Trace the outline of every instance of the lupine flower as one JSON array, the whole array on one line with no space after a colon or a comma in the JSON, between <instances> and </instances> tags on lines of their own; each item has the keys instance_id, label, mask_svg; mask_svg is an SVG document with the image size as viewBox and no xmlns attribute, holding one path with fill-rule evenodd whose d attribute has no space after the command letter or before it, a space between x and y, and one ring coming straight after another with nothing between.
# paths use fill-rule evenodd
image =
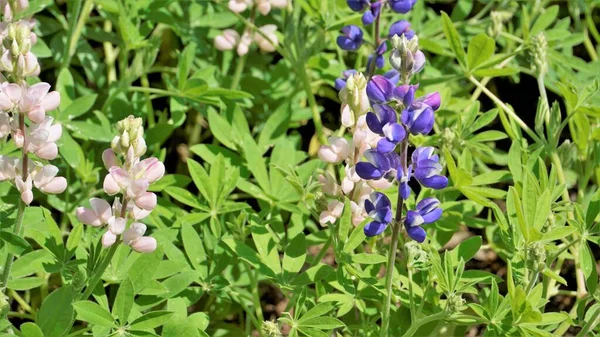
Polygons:
<instances>
[{"instance_id":1,"label":"lupine flower","mask_svg":"<svg viewBox=\"0 0 600 337\"><path fill-rule=\"evenodd\" d=\"M354 11L359 12L363 10L368 6L370 6L370 1L368 0L346 0L349 7Z\"/></svg>"},{"instance_id":2,"label":"lupine flower","mask_svg":"<svg viewBox=\"0 0 600 337\"><path fill-rule=\"evenodd\" d=\"M388 37L390 39L395 35L402 36L402 35L406 36L406 38L410 40L411 38L415 36L415 32L409 28L411 26L409 22L405 20L400 20L398 21L393 23L390 27Z\"/></svg>"},{"instance_id":3,"label":"lupine flower","mask_svg":"<svg viewBox=\"0 0 600 337\"><path fill-rule=\"evenodd\" d=\"M385 64L385 60L383 56L383 55L387 50L387 45L385 41L382 41L375 51L375 67L378 68L383 68ZM373 55L370 55L368 59L367 65L367 69L369 69L373 60Z\"/></svg>"},{"instance_id":4,"label":"lupine flower","mask_svg":"<svg viewBox=\"0 0 600 337\"><path fill-rule=\"evenodd\" d=\"M393 69L390 70L383 74L384 77L388 79L393 83L395 84L396 83L399 81L399 77L400 75L397 70Z\"/></svg>"},{"instance_id":5,"label":"lupine flower","mask_svg":"<svg viewBox=\"0 0 600 337\"><path fill-rule=\"evenodd\" d=\"M402 36L394 35L392 39L392 43L393 49L389 59L392 66L407 78L409 78L422 70L425 64L425 56L422 51L419 50L418 37L414 36L409 39L404 33Z\"/></svg>"},{"instance_id":6,"label":"lupine flower","mask_svg":"<svg viewBox=\"0 0 600 337\"><path fill-rule=\"evenodd\" d=\"M328 138L330 145L322 145L318 152L319 158L325 162L332 163L339 163L343 161L350 156L351 149L351 145L346 139L339 137L332 136Z\"/></svg>"},{"instance_id":7,"label":"lupine flower","mask_svg":"<svg viewBox=\"0 0 600 337\"><path fill-rule=\"evenodd\" d=\"M132 148L134 156L138 157L144 154L147 148L146 143L143 137L144 133L143 126L143 122L141 118L135 118L134 116L130 116L117 123L118 136L117 134L111 142L111 147L115 153L121 154L125 154Z\"/></svg>"},{"instance_id":8,"label":"lupine flower","mask_svg":"<svg viewBox=\"0 0 600 337\"><path fill-rule=\"evenodd\" d=\"M225 29L222 34L215 37L214 44L217 49L222 51L231 50L237 46L240 40L240 36L238 32L232 29Z\"/></svg>"},{"instance_id":9,"label":"lupine flower","mask_svg":"<svg viewBox=\"0 0 600 337\"><path fill-rule=\"evenodd\" d=\"M332 200L327 204L327 209L320 214L319 222L323 225L330 223L332 224L336 222L339 217L341 217L344 207L344 203L337 200Z\"/></svg>"},{"instance_id":10,"label":"lupine flower","mask_svg":"<svg viewBox=\"0 0 600 337\"><path fill-rule=\"evenodd\" d=\"M147 227L143 223L135 222L123 233L123 243L130 246L136 251L142 253L147 253L152 252L156 249L157 245L156 239L148 236L142 236L145 234Z\"/></svg>"},{"instance_id":11,"label":"lupine flower","mask_svg":"<svg viewBox=\"0 0 600 337\"><path fill-rule=\"evenodd\" d=\"M99 198L92 198L88 200L91 207L92 208L78 207L76 211L76 215L79 221L84 224L93 226L98 227L108 223L109 219L113 216L113 209L108 202L103 199Z\"/></svg>"},{"instance_id":12,"label":"lupine flower","mask_svg":"<svg viewBox=\"0 0 600 337\"><path fill-rule=\"evenodd\" d=\"M7 113L0 111L0 138L3 138L10 134L12 129L11 126L11 118Z\"/></svg>"},{"instance_id":13,"label":"lupine flower","mask_svg":"<svg viewBox=\"0 0 600 337\"><path fill-rule=\"evenodd\" d=\"M115 217L113 216L107 221L108 229L102 237L102 244L105 249L115 243L117 239L117 236L122 234L126 227L127 223L126 219L119 217Z\"/></svg>"},{"instance_id":14,"label":"lupine flower","mask_svg":"<svg viewBox=\"0 0 600 337\"><path fill-rule=\"evenodd\" d=\"M32 184L32 180L30 175L26 175L28 176L24 182L21 176L16 176L15 179L15 184L17 189L20 193L21 199L25 204L29 205L33 201Z\"/></svg>"},{"instance_id":15,"label":"lupine flower","mask_svg":"<svg viewBox=\"0 0 600 337\"><path fill-rule=\"evenodd\" d=\"M325 174L321 174L317 177L319 182L322 186L322 191L326 194L332 196L341 196L341 192L340 187L337 183L335 179L329 172L325 172Z\"/></svg>"},{"instance_id":16,"label":"lupine flower","mask_svg":"<svg viewBox=\"0 0 600 337\"><path fill-rule=\"evenodd\" d=\"M437 92L418 99L413 102L402 112L401 117L402 122L405 124L409 132L413 134L428 134L432 130L434 123L434 111L438 109L440 105L440 97Z\"/></svg>"},{"instance_id":17,"label":"lupine flower","mask_svg":"<svg viewBox=\"0 0 600 337\"><path fill-rule=\"evenodd\" d=\"M21 130L16 130L14 136L15 142L19 148L23 147L25 138L28 140L26 151L34 153L39 157L43 159L50 160L55 159L58 153L58 148L56 143L60 138L62 134L62 128L61 124L53 124L53 117L46 117L42 123L38 124L32 124L29 130L26 129L27 135L22 134Z\"/></svg>"},{"instance_id":18,"label":"lupine flower","mask_svg":"<svg viewBox=\"0 0 600 337\"><path fill-rule=\"evenodd\" d=\"M4 111L8 111L16 107L20 100L22 95L22 90L20 86L14 83L5 82L0 85L0 110Z\"/></svg>"},{"instance_id":19,"label":"lupine flower","mask_svg":"<svg viewBox=\"0 0 600 337\"><path fill-rule=\"evenodd\" d=\"M255 0L255 4L259 12L263 15L268 15L272 8L272 7L279 8L284 8L288 6L287 0Z\"/></svg>"},{"instance_id":20,"label":"lupine flower","mask_svg":"<svg viewBox=\"0 0 600 337\"><path fill-rule=\"evenodd\" d=\"M371 131L384 137L378 143L377 147L378 151L385 153L393 151L398 143L402 141L405 138L406 134L404 127L397 123L396 112L390 107L386 105L374 105L374 112L369 112L366 116L366 121Z\"/></svg>"},{"instance_id":21,"label":"lupine flower","mask_svg":"<svg viewBox=\"0 0 600 337\"><path fill-rule=\"evenodd\" d=\"M412 173L412 165L409 165L407 169L406 170L402 169L402 168L398 170L397 175L397 179L399 183L399 193L401 198L405 200L410 196L411 189L408 183L410 181Z\"/></svg>"},{"instance_id":22,"label":"lupine flower","mask_svg":"<svg viewBox=\"0 0 600 337\"><path fill-rule=\"evenodd\" d=\"M19 102L19 111L22 113L26 113L28 118L35 123L42 123L45 121L46 113L55 109L60 105L60 94L56 91L49 92L50 88L50 84L44 82L40 82L31 86L30 88L23 89L23 94Z\"/></svg>"},{"instance_id":23,"label":"lupine flower","mask_svg":"<svg viewBox=\"0 0 600 337\"><path fill-rule=\"evenodd\" d=\"M448 184L448 178L441 175L442 167L439 163L439 156L433 154L434 148L432 147L419 147L412 153L412 162L415 178L424 186L435 189L440 189L445 188Z\"/></svg>"},{"instance_id":24,"label":"lupine flower","mask_svg":"<svg viewBox=\"0 0 600 337\"><path fill-rule=\"evenodd\" d=\"M238 56L242 56L248 53L251 42L252 44L252 39L251 35L247 32L245 32L242 36L238 45L236 49Z\"/></svg>"},{"instance_id":25,"label":"lupine flower","mask_svg":"<svg viewBox=\"0 0 600 337\"><path fill-rule=\"evenodd\" d=\"M421 226L425 224L429 224L438 220L442 214L442 209L438 207L440 204L439 200L433 197L422 199L417 205L415 211L411 210L408 211L404 222L407 233L412 239L421 243L426 239L426 232Z\"/></svg>"},{"instance_id":26,"label":"lupine flower","mask_svg":"<svg viewBox=\"0 0 600 337\"><path fill-rule=\"evenodd\" d=\"M394 100L398 103L402 104L403 107L407 107L411 105L414 99L415 93L419 85L411 85L406 84L398 86L394 89Z\"/></svg>"},{"instance_id":27,"label":"lupine flower","mask_svg":"<svg viewBox=\"0 0 600 337\"><path fill-rule=\"evenodd\" d=\"M365 200L365 208L368 214L373 220L366 225L364 229L364 232L367 237L375 236L383 232L387 226L392 220L392 216L391 202L385 194L379 192L375 192L370 195L369 199Z\"/></svg>"},{"instance_id":28,"label":"lupine flower","mask_svg":"<svg viewBox=\"0 0 600 337\"><path fill-rule=\"evenodd\" d=\"M346 85L346 83L349 77L355 74L357 71L353 69L350 69L343 72L342 73L342 77L340 78L336 78L335 83L335 89L338 91L342 90Z\"/></svg>"},{"instance_id":29,"label":"lupine flower","mask_svg":"<svg viewBox=\"0 0 600 337\"><path fill-rule=\"evenodd\" d=\"M394 177L400 161L399 156L394 152L386 153L382 153L372 149L365 151L364 156L367 160L367 162L359 162L356 166L356 173L362 178L368 180L375 180L387 177L390 172Z\"/></svg>"},{"instance_id":30,"label":"lupine flower","mask_svg":"<svg viewBox=\"0 0 600 337\"><path fill-rule=\"evenodd\" d=\"M381 0L375 0L375 2L371 3L371 4L368 10L363 13L362 20L363 25L367 26L373 23L373 22L378 15L379 15L384 2Z\"/></svg>"},{"instance_id":31,"label":"lupine flower","mask_svg":"<svg viewBox=\"0 0 600 337\"><path fill-rule=\"evenodd\" d=\"M347 25L341 29L342 35L338 36L337 41L338 46L343 49L349 51L354 51L358 49L362 45L363 41L363 33L361 29L357 26L353 25Z\"/></svg>"},{"instance_id":32,"label":"lupine flower","mask_svg":"<svg viewBox=\"0 0 600 337\"><path fill-rule=\"evenodd\" d=\"M418 0L389 0L389 4L393 11L398 13L405 14L409 12Z\"/></svg>"},{"instance_id":33,"label":"lupine flower","mask_svg":"<svg viewBox=\"0 0 600 337\"><path fill-rule=\"evenodd\" d=\"M228 4L228 8L233 12L238 13L240 13L244 11L249 7L252 2L252 0L229 0Z\"/></svg>"},{"instance_id":34,"label":"lupine flower","mask_svg":"<svg viewBox=\"0 0 600 337\"><path fill-rule=\"evenodd\" d=\"M387 103L392 99L395 85L391 80L383 76L379 75L375 75L370 80L367 85L366 92L369 99L372 103L378 104Z\"/></svg>"},{"instance_id":35,"label":"lupine flower","mask_svg":"<svg viewBox=\"0 0 600 337\"><path fill-rule=\"evenodd\" d=\"M54 194L62 193L67 188L67 182L65 178L56 176L59 170L56 166L52 165L45 165L38 170L33 177L33 183L36 188L45 193Z\"/></svg>"},{"instance_id":36,"label":"lupine flower","mask_svg":"<svg viewBox=\"0 0 600 337\"><path fill-rule=\"evenodd\" d=\"M275 51L278 44L278 39L275 33L277 30L277 26L273 24L270 24L259 27L259 31L263 33L267 38L266 38L261 34L255 32L254 39L258 46L261 51L266 52L271 52Z\"/></svg>"}]
</instances>

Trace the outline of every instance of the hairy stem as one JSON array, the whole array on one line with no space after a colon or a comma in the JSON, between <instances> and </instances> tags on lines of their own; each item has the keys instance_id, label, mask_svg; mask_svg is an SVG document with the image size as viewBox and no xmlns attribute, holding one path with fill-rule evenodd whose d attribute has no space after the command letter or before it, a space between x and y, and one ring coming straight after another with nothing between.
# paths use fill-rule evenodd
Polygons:
<instances>
[{"instance_id":1,"label":"hairy stem","mask_svg":"<svg viewBox=\"0 0 600 337\"><path fill-rule=\"evenodd\" d=\"M389 332L390 314L391 302L393 294L393 274L401 226L403 206L404 201L398 192L398 198L395 217L392 223L392 233L390 249L388 253L388 261L387 261L385 278L386 296L384 304L384 309L382 313L382 323L380 333L380 337L387 337ZM401 169L406 172L407 167L407 159L408 141L406 138L401 144L401 155L400 153Z\"/></svg>"}]
</instances>

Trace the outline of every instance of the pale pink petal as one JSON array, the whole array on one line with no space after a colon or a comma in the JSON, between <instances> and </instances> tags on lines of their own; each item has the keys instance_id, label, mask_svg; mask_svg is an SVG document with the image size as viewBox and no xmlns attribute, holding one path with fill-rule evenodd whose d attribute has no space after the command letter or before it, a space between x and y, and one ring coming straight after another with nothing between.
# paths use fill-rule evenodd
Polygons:
<instances>
[{"instance_id":1,"label":"pale pink petal","mask_svg":"<svg viewBox=\"0 0 600 337\"><path fill-rule=\"evenodd\" d=\"M12 102L14 104L16 104L21 98L22 94L22 90L20 86L16 84L12 83L2 88L2 90L9 98Z\"/></svg>"},{"instance_id":2,"label":"pale pink petal","mask_svg":"<svg viewBox=\"0 0 600 337\"><path fill-rule=\"evenodd\" d=\"M92 209L96 215L102 222L104 224L108 222L108 221L112 216L112 209L110 205L106 200L99 198L91 198L89 201L90 205Z\"/></svg>"},{"instance_id":3,"label":"pale pink petal","mask_svg":"<svg viewBox=\"0 0 600 337\"><path fill-rule=\"evenodd\" d=\"M21 193L21 197L22 201L28 205L33 201L33 194L31 190L28 190Z\"/></svg>"},{"instance_id":4,"label":"pale pink petal","mask_svg":"<svg viewBox=\"0 0 600 337\"><path fill-rule=\"evenodd\" d=\"M79 221L84 224L94 226L100 226L103 224L100 218L90 209L89 209L82 207L78 207L76 211L76 216Z\"/></svg>"},{"instance_id":5,"label":"pale pink petal","mask_svg":"<svg viewBox=\"0 0 600 337\"><path fill-rule=\"evenodd\" d=\"M47 141L51 142L55 142L59 140L62 134L62 125L60 124L55 124L49 127L49 133Z\"/></svg>"},{"instance_id":6,"label":"pale pink petal","mask_svg":"<svg viewBox=\"0 0 600 337\"><path fill-rule=\"evenodd\" d=\"M59 106L60 102L60 94L56 91L52 91L45 96L41 103L41 106L46 112L51 111L55 109Z\"/></svg>"},{"instance_id":7,"label":"pale pink petal","mask_svg":"<svg viewBox=\"0 0 600 337\"><path fill-rule=\"evenodd\" d=\"M109 148L109 149L104 150L102 154L102 158L104 165L106 169L109 169L114 166L118 166L119 165L119 161L116 155L113 150Z\"/></svg>"},{"instance_id":8,"label":"pale pink petal","mask_svg":"<svg viewBox=\"0 0 600 337\"><path fill-rule=\"evenodd\" d=\"M103 188L105 192L109 195L114 195L118 193L121 189L121 188L111 174L107 174L105 177L103 184Z\"/></svg>"},{"instance_id":9,"label":"pale pink petal","mask_svg":"<svg viewBox=\"0 0 600 337\"><path fill-rule=\"evenodd\" d=\"M139 207L146 210L153 210L156 206L157 202L157 198L155 193L150 192L146 192L134 200L135 204Z\"/></svg>"},{"instance_id":10,"label":"pale pink petal","mask_svg":"<svg viewBox=\"0 0 600 337\"><path fill-rule=\"evenodd\" d=\"M48 83L44 82L40 82L33 85L28 88L24 98L27 101L31 101L32 105L40 103L49 91L51 87Z\"/></svg>"},{"instance_id":11,"label":"pale pink petal","mask_svg":"<svg viewBox=\"0 0 600 337\"><path fill-rule=\"evenodd\" d=\"M146 225L142 224L144 223L134 222L123 234L123 243L127 245L128 245L133 242L140 239L144 234L146 230Z\"/></svg>"},{"instance_id":12,"label":"pale pink petal","mask_svg":"<svg viewBox=\"0 0 600 337\"><path fill-rule=\"evenodd\" d=\"M123 233L125 229L127 221L124 218L120 217L116 217L112 216L108 221L109 230L115 235L119 235Z\"/></svg>"},{"instance_id":13,"label":"pale pink petal","mask_svg":"<svg viewBox=\"0 0 600 337\"><path fill-rule=\"evenodd\" d=\"M44 121L46 114L45 116L45 111L42 107L38 106L30 110L27 114L28 118L33 122L36 123L40 123Z\"/></svg>"},{"instance_id":14,"label":"pale pink petal","mask_svg":"<svg viewBox=\"0 0 600 337\"><path fill-rule=\"evenodd\" d=\"M41 190L46 193L53 194L57 194L61 193L65 191L67 187L67 182L65 178L63 177L54 177L50 182L43 186L40 190Z\"/></svg>"},{"instance_id":15,"label":"pale pink petal","mask_svg":"<svg viewBox=\"0 0 600 337\"><path fill-rule=\"evenodd\" d=\"M45 143L36 151L35 152L37 156L43 159L50 160L52 160L56 158L58 154L58 148L55 142L48 142L46 143Z\"/></svg>"},{"instance_id":16,"label":"pale pink petal","mask_svg":"<svg viewBox=\"0 0 600 337\"><path fill-rule=\"evenodd\" d=\"M111 232L112 231L107 231L102 237L102 244L104 248L106 248L112 245L116 242L116 235Z\"/></svg>"},{"instance_id":17,"label":"pale pink petal","mask_svg":"<svg viewBox=\"0 0 600 337\"><path fill-rule=\"evenodd\" d=\"M128 172L124 169L119 167L113 167L109 169L110 174L118 185L124 188L127 187L131 184L131 179Z\"/></svg>"},{"instance_id":18,"label":"pale pink petal","mask_svg":"<svg viewBox=\"0 0 600 337\"><path fill-rule=\"evenodd\" d=\"M152 237L145 236L132 243L131 244L132 249L133 249L138 252L143 253L150 253L157 249L157 241Z\"/></svg>"},{"instance_id":19,"label":"pale pink petal","mask_svg":"<svg viewBox=\"0 0 600 337\"><path fill-rule=\"evenodd\" d=\"M4 92L0 92L0 110L5 111L9 110L13 108L14 104L10 99Z\"/></svg>"}]
</instances>

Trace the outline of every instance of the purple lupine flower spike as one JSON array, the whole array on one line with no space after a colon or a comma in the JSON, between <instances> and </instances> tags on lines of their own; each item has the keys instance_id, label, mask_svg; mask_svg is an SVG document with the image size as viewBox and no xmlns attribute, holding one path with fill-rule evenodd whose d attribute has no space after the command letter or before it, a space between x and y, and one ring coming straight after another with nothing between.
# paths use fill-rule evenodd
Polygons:
<instances>
[{"instance_id":1,"label":"purple lupine flower spike","mask_svg":"<svg viewBox=\"0 0 600 337\"><path fill-rule=\"evenodd\" d=\"M395 35L402 36L402 35L406 36L406 38L410 40L411 39L415 36L415 32L414 31L410 29L410 24L408 21L404 20L400 20L392 24L390 28L388 38L390 39Z\"/></svg>"},{"instance_id":2,"label":"purple lupine flower spike","mask_svg":"<svg viewBox=\"0 0 600 337\"><path fill-rule=\"evenodd\" d=\"M439 200L433 197L422 199L417 205L415 211L411 210L408 211L404 223L409 237L421 243L426 239L426 232L421 226L425 224L429 224L438 220L442 214L442 209L438 207L440 204Z\"/></svg>"},{"instance_id":3,"label":"purple lupine flower spike","mask_svg":"<svg viewBox=\"0 0 600 337\"><path fill-rule=\"evenodd\" d=\"M347 25L341 29L342 35L338 36L337 41L338 46L344 50L353 51L357 50L361 46L363 42L363 33L361 29L357 26L353 25Z\"/></svg>"},{"instance_id":4,"label":"purple lupine flower spike","mask_svg":"<svg viewBox=\"0 0 600 337\"><path fill-rule=\"evenodd\" d=\"M405 14L409 12L417 1L418 0L389 0L390 7L391 7L394 12Z\"/></svg>"},{"instance_id":5,"label":"purple lupine flower spike","mask_svg":"<svg viewBox=\"0 0 600 337\"><path fill-rule=\"evenodd\" d=\"M374 192L370 194L369 198L365 200L365 209L369 216L374 220L365 225L364 232L367 237L375 236L383 232L387 226L392 220L392 213L391 202L385 194L378 192Z\"/></svg>"},{"instance_id":6,"label":"purple lupine flower spike","mask_svg":"<svg viewBox=\"0 0 600 337\"><path fill-rule=\"evenodd\" d=\"M380 103L384 103L388 102L392 99L394 88L395 90L395 84L387 78L380 75L376 75L368 82L366 90L370 101L375 104Z\"/></svg>"},{"instance_id":7,"label":"purple lupine flower spike","mask_svg":"<svg viewBox=\"0 0 600 337\"><path fill-rule=\"evenodd\" d=\"M414 170L414 175L421 185L435 189L440 189L445 188L448 184L448 178L441 175L442 167L439 163L439 157L433 154L434 148L432 147L420 147L415 149L412 155L412 163Z\"/></svg>"}]
</instances>

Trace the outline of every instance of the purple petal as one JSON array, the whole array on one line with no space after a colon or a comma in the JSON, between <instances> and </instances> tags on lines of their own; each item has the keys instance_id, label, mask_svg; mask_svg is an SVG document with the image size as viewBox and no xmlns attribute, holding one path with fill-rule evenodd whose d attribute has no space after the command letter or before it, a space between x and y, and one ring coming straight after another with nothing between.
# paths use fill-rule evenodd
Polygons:
<instances>
[{"instance_id":1,"label":"purple petal","mask_svg":"<svg viewBox=\"0 0 600 337\"><path fill-rule=\"evenodd\" d=\"M375 60L375 64L376 68L380 69L384 67L385 63L385 60L383 56L377 56Z\"/></svg>"},{"instance_id":2,"label":"purple petal","mask_svg":"<svg viewBox=\"0 0 600 337\"><path fill-rule=\"evenodd\" d=\"M382 134L383 132L382 128L383 126L376 114L372 112L368 112L365 117L367 125L372 132L378 134Z\"/></svg>"},{"instance_id":3,"label":"purple petal","mask_svg":"<svg viewBox=\"0 0 600 337\"><path fill-rule=\"evenodd\" d=\"M367 213L368 214L372 212L375 208L375 206L371 200L369 199L365 199L364 206L365 206L365 210Z\"/></svg>"},{"instance_id":4,"label":"purple petal","mask_svg":"<svg viewBox=\"0 0 600 337\"><path fill-rule=\"evenodd\" d=\"M381 171L376 167L372 164L367 162L358 162L355 167L357 175L363 179L370 180L375 180L379 179L383 177L383 172Z\"/></svg>"},{"instance_id":5,"label":"purple petal","mask_svg":"<svg viewBox=\"0 0 600 337\"><path fill-rule=\"evenodd\" d=\"M347 3L348 5L352 10L357 12L363 10L366 5L368 5L368 1L362 0L347 0Z\"/></svg>"},{"instance_id":6,"label":"purple petal","mask_svg":"<svg viewBox=\"0 0 600 337\"><path fill-rule=\"evenodd\" d=\"M408 21L404 20L400 20L392 24L390 28L389 34L389 38L391 38L395 35L401 36L401 35L406 33L410 28L410 24Z\"/></svg>"},{"instance_id":7,"label":"purple petal","mask_svg":"<svg viewBox=\"0 0 600 337\"><path fill-rule=\"evenodd\" d=\"M404 222L407 228L412 227L421 226L424 222L423 218L419 213L419 212L411 210L408 210Z\"/></svg>"},{"instance_id":8,"label":"purple petal","mask_svg":"<svg viewBox=\"0 0 600 337\"><path fill-rule=\"evenodd\" d=\"M424 242L426 237L426 233L424 229L419 226L415 226L417 227L406 227L407 233L412 239L420 243Z\"/></svg>"},{"instance_id":9,"label":"purple petal","mask_svg":"<svg viewBox=\"0 0 600 337\"><path fill-rule=\"evenodd\" d=\"M386 138L391 141L395 143L397 143L401 141L405 138L406 134L404 127L397 123L389 123L391 124L386 124L383 128L383 132Z\"/></svg>"},{"instance_id":10,"label":"purple petal","mask_svg":"<svg viewBox=\"0 0 600 337\"><path fill-rule=\"evenodd\" d=\"M440 202L437 198L433 197L429 197L420 201L416 206L417 210L422 214L425 214L433 210L438 207L439 207L440 203Z\"/></svg>"},{"instance_id":11,"label":"purple petal","mask_svg":"<svg viewBox=\"0 0 600 337\"><path fill-rule=\"evenodd\" d=\"M396 147L397 143L391 141L385 138L381 138L378 142L377 145L377 149L379 152L386 153L392 152Z\"/></svg>"},{"instance_id":12,"label":"purple petal","mask_svg":"<svg viewBox=\"0 0 600 337\"><path fill-rule=\"evenodd\" d=\"M375 204L375 208L380 209L387 208L391 208L391 202L387 196L383 193L379 192L372 192L369 197L374 204Z\"/></svg>"},{"instance_id":13,"label":"purple petal","mask_svg":"<svg viewBox=\"0 0 600 337\"><path fill-rule=\"evenodd\" d=\"M402 199L406 200L410 196L411 190L408 184L408 182L401 182L399 186L399 192Z\"/></svg>"},{"instance_id":14,"label":"purple petal","mask_svg":"<svg viewBox=\"0 0 600 337\"><path fill-rule=\"evenodd\" d=\"M433 189L442 189L448 186L448 178L444 176L440 175L436 175L428 178L419 179L417 178L422 185Z\"/></svg>"},{"instance_id":15,"label":"purple petal","mask_svg":"<svg viewBox=\"0 0 600 337\"><path fill-rule=\"evenodd\" d=\"M444 211L440 208L437 208L426 214L422 215L424 222L424 224L427 224L432 223L438 220L441 216L443 212Z\"/></svg>"},{"instance_id":16,"label":"purple petal","mask_svg":"<svg viewBox=\"0 0 600 337\"><path fill-rule=\"evenodd\" d=\"M441 98L439 92L435 92L430 94L429 94L422 99L422 102L426 104L432 108L435 111L440 107L441 103Z\"/></svg>"},{"instance_id":17,"label":"purple petal","mask_svg":"<svg viewBox=\"0 0 600 337\"><path fill-rule=\"evenodd\" d=\"M365 235L368 237L372 237L380 234L384 231L387 226L387 224L374 221L372 221L365 226L364 231Z\"/></svg>"},{"instance_id":18,"label":"purple petal","mask_svg":"<svg viewBox=\"0 0 600 337\"><path fill-rule=\"evenodd\" d=\"M405 14L409 12L412 8L414 4L415 3L411 0L390 0L389 2L391 7L394 12Z\"/></svg>"},{"instance_id":19,"label":"purple petal","mask_svg":"<svg viewBox=\"0 0 600 337\"><path fill-rule=\"evenodd\" d=\"M368 82L366 90L369 99L377 103L384 103L389 101L393 93L395 86L390 80L380 75L376 75Z\"/></svg>"},{"instance_id":20,"label":"purple petal","mask_svg":"<svg viewBox=\"0 0 600 337\"><path fill-rule=\"evenodd\" d=\"M338 36L336 41L339 47L343 49L348 51L352 51L357 50L359 46L351 39L345 36Z\"/></svg>"},{"instance_id":21,"label":"purple petal","mask_svg":"<svg viewBox=\"0 0 600 337\"><path fill-rule=\"evenodd\" d=\"M373 108L382 126L391 123L396 123L397 119L396 113L394 109L391 107L387 105L380 105L378 104L373 106ZM382 133L381 131L380 134Z\"/></svg>"},{"instance_id":22,"label":"purple petal","mask_svg":"<svg viewBox=\"0 0 600 337\"><path fill-rule=\"evenodd\" d=\"M363 13L362 20L363 25L367 26L372 24L375 18L371 10L368 10Z\"/></svg>"},{"instance_id":23,"label":"purple petal","mask_svg":"<svg viewBox=\"0 0 600 337\"><path fill-rule=\"evenodd\" d=\"M341 78L337 78L335 81L335 88L338 92L346 86L346 80L345 80Z\"/></svg>"},{"instance_id":24,"label":"purple petal","mask_svg":"<svg viewBox=\"0 0 600 337\"><path fill-rule=\"evenodd\" d=\"M391 70L385 73L384 74L383 76L387 78L393 83L395 84L396 83L399 81L399 77L400 75L398 71L394 69Z\"/></svg>"},{"instance_id":25,"label":"purple petal","mask_svg":"<svg viewBox=\"0 0 600 337\"><path fill-rule=\"evenodd\" d=\"M434 113L432 108L428 106L423 110L414 112L414 114L410 117L414 118L407 124L409 131L413 134L426 134L430 133L433 128L434 122Z\"/></svg>"}]
</instances>

